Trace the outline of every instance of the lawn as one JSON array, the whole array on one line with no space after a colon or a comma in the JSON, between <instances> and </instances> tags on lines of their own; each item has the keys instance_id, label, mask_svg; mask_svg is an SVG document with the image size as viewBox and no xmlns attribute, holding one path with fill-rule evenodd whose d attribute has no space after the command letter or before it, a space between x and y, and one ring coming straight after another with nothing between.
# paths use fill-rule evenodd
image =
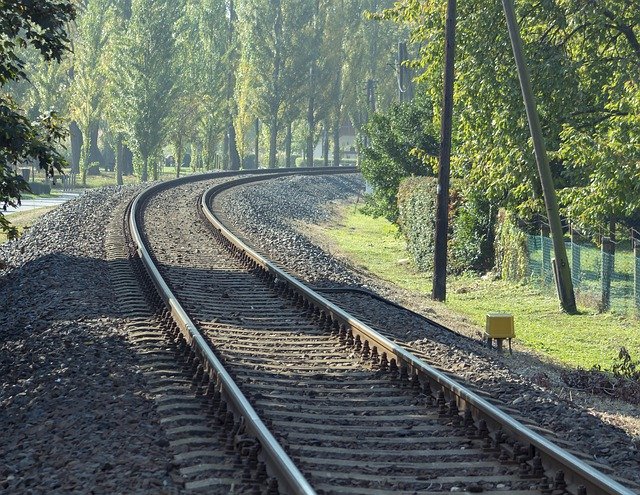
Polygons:
<instances>
[{"instance_id":1,"label":"lawn","mask_svg":"<svg viewBox=\"0 0 640 495\"><path fill-rule=\"evenodd\" d=\"M580 314L571 316L561 312L556 298L541 293L532 286L466 275L457 277L449 277L446 307L466 317L479 326L484 326L487 312L503 311L513 313L518 341L523 345L564 364L577 367L590 368L596 364L609 369L620 347L625 345L634 359L640 358L640 322L636 319L580 308ZM326 227L326 232L342 255L346 256L356 265L367 270L378 277L415 293L416 297L428 299L431 289L431 274L417 272L394 225L381 218L376 219L363 215L351 206L341 209L337 224ZM441 303L430 302L435 306Z\"/></svg>"},{"instance_id":2,"label":"lawn","mask_svg":"<svg viewBox=\"0 0 640 495\"><path fill-rule=\"evenodd\" d=\"M38 208L21 212L17 212L12 214L7 217L14 226L18 228L20 236L24 231L24 229L32 226L38 218L56 207L52 206L50 207L46 207ZM4 232L0 231L0 244L7 241L7 237Z\"/></svg>"}]
</instances>

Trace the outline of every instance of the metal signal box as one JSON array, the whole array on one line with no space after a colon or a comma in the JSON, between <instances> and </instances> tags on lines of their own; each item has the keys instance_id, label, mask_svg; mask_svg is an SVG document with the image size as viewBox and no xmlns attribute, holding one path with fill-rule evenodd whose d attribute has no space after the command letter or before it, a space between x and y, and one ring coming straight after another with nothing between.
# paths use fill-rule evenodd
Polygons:
<instances>
[{"instance_id":1,"label":"metal signal box","mask_svg":"<svg viewBox=\"0 0 640 495\"><path fill-rule=\"evenodd\" d=\"M514 324L514 320L513 315L506 313L488 313L486 316L486 333L488 338L498 339L511 338L515 337Z\"/></svg>"}]
</instances>

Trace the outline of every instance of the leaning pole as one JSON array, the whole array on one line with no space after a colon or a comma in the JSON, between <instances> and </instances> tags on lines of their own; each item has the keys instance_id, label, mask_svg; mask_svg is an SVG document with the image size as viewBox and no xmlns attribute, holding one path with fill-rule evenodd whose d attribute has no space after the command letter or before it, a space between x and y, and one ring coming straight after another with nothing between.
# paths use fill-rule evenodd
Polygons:
<instances>
[{"instance_id":1,"label":"leaning pole","mask_svg":"<svg viewBox=\"0 0 640 495\"><path fill-rule=\"evenodd\" d=\"M577 312L574 292L564 239L555 189L549 165L544 141L537 111L535 99L531 87L529 72L524 57L521 37L515 16L513 0L502 0L504 10L524 101L531 135L533 140L535 154L554 248L556 282L561 306L564 311L570 314Z\"/></svg>"}]
</instances>

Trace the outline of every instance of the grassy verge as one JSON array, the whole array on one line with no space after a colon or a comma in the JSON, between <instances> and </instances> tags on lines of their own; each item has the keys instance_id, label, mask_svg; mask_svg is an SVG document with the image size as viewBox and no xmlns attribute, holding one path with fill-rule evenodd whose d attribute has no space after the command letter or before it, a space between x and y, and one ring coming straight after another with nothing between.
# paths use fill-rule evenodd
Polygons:
<instances>
[{"instance_id":1,"label":"grassy verge","mask_svg":"<svg viewBox=\"0 0 640 495\"><path fill-rule=\"evenodd\" d=\"M22 212L18 212L10 215L8 218L14 226L18 228L19 232L21 236L25 229L31 227L39 217L56 207L43 207ZM0 230L0 244L5 242L8 240L6 234Z\"/></svg>"},{"instance_id":2,"label":"grassy verge","mask_svg":"<svg viewBox=\"0 0 640 495\"><path fill-rule=\"evenodd\" d=\"M621 346L626 346L634 360L640 358L640 336L638 321L609 314L600 314L581 308L581 314L572 316L560 312L557 300L553 297L542 294L529 286L499 281L493 281L467 275L459 277L449 277L447 307L452 310L463 315L479 326L484 326L486 312L505 311L514 314L517 338L523 345L567 365L588 368L598 365L608 369ZM383 219L373 219L358 212L352 206L341 209L337 225L326 227L326 233L340 252L358 266L365 269L380 278L415 293L416 297L428 298L431 290L431 276L427 273L418 273L409 259L403 239L399 237L395 226Z\"/></svg>"}]
</instances>

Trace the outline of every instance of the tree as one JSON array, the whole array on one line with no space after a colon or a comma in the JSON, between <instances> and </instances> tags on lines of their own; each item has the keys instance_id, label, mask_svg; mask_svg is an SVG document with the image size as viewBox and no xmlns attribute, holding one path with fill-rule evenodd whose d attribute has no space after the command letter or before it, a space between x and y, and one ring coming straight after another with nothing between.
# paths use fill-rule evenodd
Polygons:
<instances>
[{"instance_id":1,"label":"tree","mask_svg":"<svg viewBox=\"0 0 640 495\"><path fill-rule=\"evenodd\" d=\"M46 1L32 2L21 0L6 0L0 7L0 31L2 35L0 46L0 88L12 81L27 80L24 57L19 50L29 48L36 50L46 62L60 61L69 44L66 26L77 15L72 1ZM0 201L4 207L20 205L21 193L28 191L28 183L14 171L18 166L30 159L37 160L38 166L49 175L62 170L65 160L54 145L65 136L54 113L47 112L34 120L29 119L10 96L3 91L0 95ZM17 235L17 231L0 211L0 228L12 237Z\"/></svg>"},{"instance_id":2,"label":"tree","mask_svg":"<svg viewBox=\"0 0 640 495\"><path fill-rule=\"evenodd\" d=\"M100 120L104 109L106 81L105 66L102 59L112 31L108 27L112 26L115 13L112 4L112 0L91 0L77 22L77 34L74 46L73 71L71 106L71 115L77 123L83 138L80 162L82 177L82 183L86 184L87 169L92 162L100 161L101 155L97 144Z\"/></svg>"},{"instance_id":3,"label":"tree","mask_svg":"<svg viewBox=\"0 0 640 495\"><path fill-rule=\"evenodd\" d=\"M133 142L142 162L140 177L143 182L148 180L150 159L157 157L168 130L168 120L174 100L176 75L173 60L176 49L174 31L183 7L182 2L174 1L133 0L131 6L132 15L128 27L127 35L123 42L118 58L118 64L128 69L123 71L118 93L128 111L122 116L127 119L127 127ZM158 167L153 168L156 176Z\"/></svg>"},{"instance_id":4,"label":"tree","mask_svg":"<svg viewBox=\"0 0 640 495\"><path fill-rule=\"evenodd\" d=\"M565 215L577 215L592 227L600 226L610 213L623 218L638 209L631 194L624 194L639 162L635 150L622 151L627 144L637 143L640 132L634 123L638 117L638 86L637 71L640 61L637 34L640 12L636 2L612 0L584 3L571 0L566 2L543 2L534 6L529 2L518 2L515 15L519 21L545 139L550 156L551 172L561 200L561 212ZM500 3L475 0L460 4L457 84L455 94L453 175L463 180L465 187L484 191L495 206L505 206L525 218L544 211L541 189L523 109L518 79L513 66L508 35ZM427 4L407 0L398 3L381 17L395 19L412 29L412 40L421 47L416 63L423 69L419 77L434 100L442 85L442 57L439 51L443 35L443 10L439 4ZM617 198L609 213L604 212L607 197ZM614 174L616 167L625 173Z\"/></svg>"}]
</instances>

